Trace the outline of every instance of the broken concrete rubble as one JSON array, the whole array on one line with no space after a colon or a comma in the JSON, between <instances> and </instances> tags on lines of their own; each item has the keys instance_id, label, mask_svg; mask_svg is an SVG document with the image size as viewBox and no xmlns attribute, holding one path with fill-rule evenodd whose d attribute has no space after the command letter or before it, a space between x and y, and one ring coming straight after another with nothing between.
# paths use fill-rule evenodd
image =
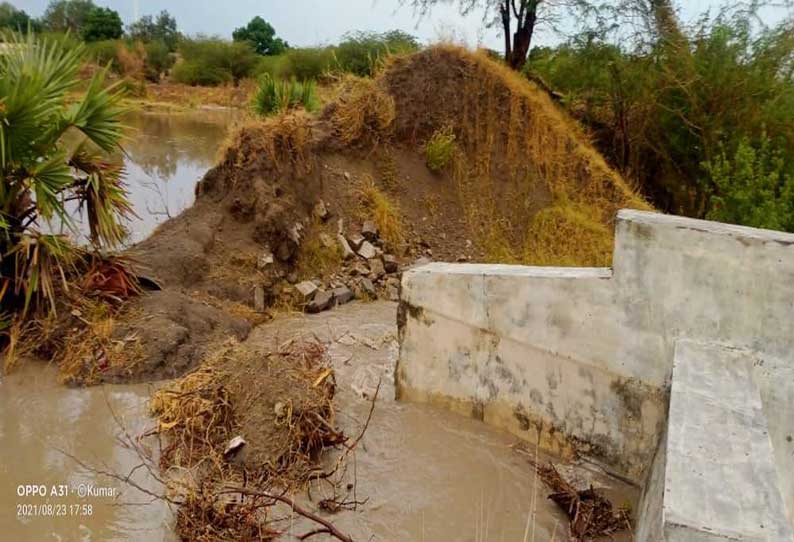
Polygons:
<instances>
[{"instance_id":1,"label":"broken concrete rubble","mask_svg":"<svg viewBox=\"0 0 794 542\"><path fill-rule=\"evenodd\" d=\"M393 273L397 272L398 268L398 262L395 256L390 254L383 255L383 262L384 268L387 273Z\"/></svg>"},{"instance_id":2,"label":"broken concrete rubble","mask_svg":"<svg viewBox=\"0 0 794 542\"><path fill-rule=\"evenodd\" d=\"M383 263L379 257L375 257L368 260L367 263L372 274L377 278L379 278L386 274L386 271Z\"/></svg>"},{"instance_id":3,"label":"broken concrete rubble","mask_svg":"<svg viewBox=\"0 0 794 542\"><path fill-rule=\"evenodd\" d=\"M354 234L347 237L347 239L351 247L354 251L358 251L361 247L364 242L365 242L365 238L359 234Z\"/></svg>"},{"instance_id":4,"label":"broken concrete rubble","mask_svg":"<svg viewBox=\"0 0 794 542\"><path fill-rule=\"evenodd\" d=\"M318 290L318 286L314 282L310 281L304 281L299 283L295 287L296 291L299 293L303 301L307 301L311 300Z\"/></svg>"},{"instance_id":5,"label":"broken concrete rubble","mask_svg":"<svg viewBox=\"0 0 794 542\"><path fill-rule=\"evenodd\" d=\"M361 233L367 241L374 242L378 238L379 232L377 227L373 221L365 221L362 227Z\"/></svg>"},{"instance_id":6,"label":"broken concrete rubble","mask_svg":"<svg viewBox=\"0 0 794 542\"><path fill-rule=\"evenodd\" d=\"M337 234L337 240L341 248L342 256L344 260L352 259L355 255L355 254L345 237L341 234Z\"/></svg>"},{"instance_id":7,"label":"broken concrete rubble","mask_svg":"<svg viewBox=\"0 0 794 542\"><path fill-rule=\"evenodd\" d=\"M354 294L352 290L346 286L341 286L333 290L334 299L336 304L346 304L354 299Z\"/></svg>"},{"instance_id":8,"label":"broken concrete rubble","mask_svg":"<svg viewBox=\"0 0 794 542\"><path fill-rule=\"evenodd\" d=\"M329 309L332 305L334 301L334 293L330 291L318 290L306 306L306 311L310 313L317 313Z\"/></svg>"},{"instance_id":9,"label":"broken concrete rubble","mask_svg":"<svg viewBox=\"0 0 794 542\"><path fill-rule=\"evenodd\" d=\"M366 260L370 260L378 256L378 251L375 246L368 241L364 241L361 245L357 252L359 256Z\"/></svg>"}]
</instances>

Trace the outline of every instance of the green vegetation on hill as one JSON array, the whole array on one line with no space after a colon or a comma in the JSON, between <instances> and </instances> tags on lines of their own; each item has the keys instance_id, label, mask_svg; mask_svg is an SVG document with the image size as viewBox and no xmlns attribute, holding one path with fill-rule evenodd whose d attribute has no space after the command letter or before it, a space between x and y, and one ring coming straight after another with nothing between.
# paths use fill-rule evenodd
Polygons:
<instances>
[{"instance_id":1,"label":"green vegetation on hill","mask_svg":"<svg viewBox=\"0 0 794 542\"><path fill-rule=\"evenodd\" d=\"M657 29L653 35L643 34L637 42L627 44L606 32L583 34L558 47L534 49L525 70L538 77L562 96L562 103L592 130L601 152L629 179L633 179L661 210L691 216L794 231L791 179L794 174L794 23L790 18L773 27L754 27L757 9L733 8L714 17L703 17L690 29L669 21L661 28L653 13L646 13L648 27Z\"/></svg>"}]
</instances>

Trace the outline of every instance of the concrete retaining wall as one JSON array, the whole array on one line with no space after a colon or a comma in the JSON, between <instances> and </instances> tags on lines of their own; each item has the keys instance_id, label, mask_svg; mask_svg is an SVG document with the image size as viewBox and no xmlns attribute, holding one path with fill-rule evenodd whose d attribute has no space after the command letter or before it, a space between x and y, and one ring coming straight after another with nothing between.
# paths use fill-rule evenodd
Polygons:
<instances>
[{"instance_id":1,"label":"concrete retaining wall","mask_svg":"<svg viewBox=\"0 0 794 542\"><path fill-rule=\"evenodd\" d=\"M754 370L790 515L794 507L794 307L794 235L648 213L624 210L618 214L613 269L577 269L435 263L405 272L402 281L400 317L401 350L396 379L400 398L439 402L505 428L559 453L576 447L638 483L644 482L664 428L675 346L679 339L724 343L752 351L760 361Z\"/></svg>"}]
</instances>

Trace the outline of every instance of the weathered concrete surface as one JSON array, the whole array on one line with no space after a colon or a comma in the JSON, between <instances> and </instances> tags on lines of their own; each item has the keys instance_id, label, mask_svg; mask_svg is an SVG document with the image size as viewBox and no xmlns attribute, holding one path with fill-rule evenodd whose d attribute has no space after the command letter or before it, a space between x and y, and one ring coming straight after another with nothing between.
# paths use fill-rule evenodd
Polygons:
<instances>
[{"instance_id":1,"label":"weathered concrete surface","mask_svg":"<svg viewBox=\"0 0 794 542\"><path fill-rule=\"evenodd\" d=\"M656 377L644 382L642 366L630 366L636 357L615 358L615 345L622 342L621 327L609 269L550 269L514 266L434 263L403 274L401 360L397 375L398 393L404 399L439 401L507 429L560 455L574 446L591 450L593 456L638 480L651 456L664 421L665 397L658 384L665 374L660 361Z\"/></svg>"},{"instance_id":2,"label":"weathered concrete surface","mask_svg":"<svg viewBox=\"0 0 794 542\"><path fill-rule=\"evenodd\" d=\"M660 445L642 501L637 540L670 542L740 540L789 542L793 540L791 526L787 523L774 457L760 395L753 378L753 368L759 361L750 351L717 345L679 341L676 346L670 404L668 430Z\"/></svg>"},{"instance_id":3,"label":"weathered concrete surface","mask_svg":"<svg viewBox=\"0 0 794 542\"><path fill-rule=\"evenodd\" d=\"M760 361L754 372L768 425L781 486L791 520L794 507L794 338L790 323L794 308L794 235L635 211L621 211L617 218L614 270L541 268L510 266L432 264L408 271L403 275L401 299L401 355L397 373L398 392L402 398L443 402L551 448L587 443L591 455L643 484L663 428L676 341L682 339L729 344L751 350Z\"/></svg>"}]
</instances>

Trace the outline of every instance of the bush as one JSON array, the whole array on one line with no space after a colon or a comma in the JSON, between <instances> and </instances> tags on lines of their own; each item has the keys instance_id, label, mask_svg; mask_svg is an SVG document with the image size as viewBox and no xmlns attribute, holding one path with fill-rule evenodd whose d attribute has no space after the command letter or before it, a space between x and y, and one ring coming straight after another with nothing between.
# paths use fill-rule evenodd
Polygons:
<instances>
[{"instance_id":1,"label":"bush","mask_svg":"<svg viewBox=\"0 0 794 542\"><path fill-rule=\"evenodd\" d=\"M396 30L383 33L364 32L348 33L334 51L336 58L337 66L340 70L362 76L371 76L376 66L389 54L396 54L414 51L420 47L415 37L401 31Z\"/></svg>"},{"instance_id":2,"label":"bush","mask_svg":"<svg viewBox=\"0 0 794 542\"><path fill-rule=\"evenodd\" d=\"M236 84L241 79L253 74L259 60L258 56L247 42L229 42L212 38L199 38L182 41L178 50L184 60L173 67L172 78L176 81L184 84L213 86L227 82L232 81Z\"/></svg>"},{"instance_id":3,"label":"bush","mask_svg":"<svg viewBox=\"0 0 794 542\"><path fill-rule=\"evenodd\" d=\"M174 57L170 54L169 49L165 42L158 40L144 44L145 55L144 70L146 79L153 82L159 82L161 74L167 73L174 63Z\"/></svg>"},{"instance_id":4,"label":"bush","mask_svg":"<svg viewBox=\"0 0 794 542\"><path fill-rule=\"evenodd\" d=\"M455 135L451 127L445 127L436 131L427 142L425 146L426 165L431 171L438 172L446 168L453 158L457 148Z\"/></svg>"},{"instance_id":5,"label":"bush","mask_svg":"<svg viewBox=\"0 0 794 542\"><path fill-rule=\"evenodd\" d=\"M261 78L259 88L254 98L253 105L254 110L258 115L266 116L290 109L301 107L308 111L313 111L317 109L318 104L315 93L316 85L312 79L302 82L281 80L277 80L266 74Z\"/></svg>"},{"instance_id":6,"label":"bush","mask_svg":"<svg viewBox=\"0 0 794 542\"><path fill-rule=\"evenodd\" d=\"M703 165L709 176L708 186L713 186L714 193L710 199L710 208L706 215L708 219L762 228L790 231L794 231L794 176L791 171L787 171L782 152L779 148L774 148L768 137L763 136L758 144L752 145L746 137L739 144L731 159L723 152L714 160Z\"/></svg>"},{"instance_id":7,"label":"bush","mask_svg":"<svg viewBox=\"0 0 794 542\"><path fill-rule=\"evenodd\" d=\"M117 40L103 40L86 44L87 57L97 64L103 66L110 65L113 71L118 72L119 68L117 60L117 53L118 47L122 44Z\"/></svg>"}]
</instances>

